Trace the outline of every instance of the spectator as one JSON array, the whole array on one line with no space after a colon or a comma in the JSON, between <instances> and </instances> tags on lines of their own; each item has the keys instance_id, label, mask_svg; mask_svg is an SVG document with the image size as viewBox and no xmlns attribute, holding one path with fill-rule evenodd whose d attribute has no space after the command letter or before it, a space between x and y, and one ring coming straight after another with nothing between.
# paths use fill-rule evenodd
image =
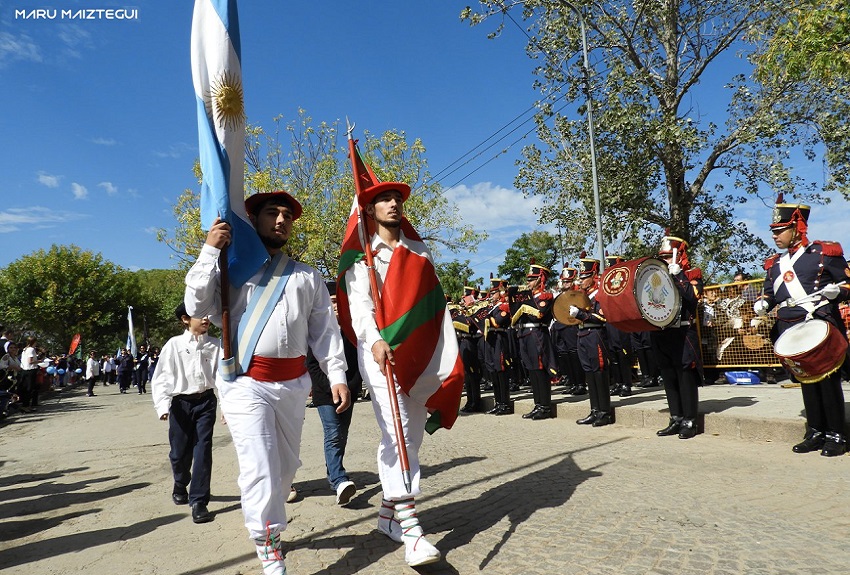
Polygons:
<instances>
[{"instance_id":1,"label":"spectator","mask_svg":"<svg viewBox=\"0 0 850 575\"><path fill-rule=\"evenodd\" d=\"M87 384L87 396L90 397L96 396L93 391L96 380L100 372L100 366L98 361L95 357L95 352L90 350L86 365L86 371L85 375Z\"/></svg>"},{"instance_id":2,"label":"spectator","mask_svg":"<svg viewBox=\"0 0 850 575\"><path fill-rule=\"evenodd\" d=\"M134 358L130 353L130 349L124 348L118 361L117 368L117 373L119 389L120 393L126 393L131 384L134 362Z\"/></svg>"},{"instance_id":3,"label":"spectator","mask_svg":"<svg viewBox=\"0 0 850 575\"><path fill-rule=\"evenodd\" d=\"M36 379L38 373L37 352L35 347L37 340L34 336L27 337L27 345L24 350L21 357L21 366L20 393L22 408L23 412L36 411L38 406L38 387Z\"/></svg>"}]
</instances>

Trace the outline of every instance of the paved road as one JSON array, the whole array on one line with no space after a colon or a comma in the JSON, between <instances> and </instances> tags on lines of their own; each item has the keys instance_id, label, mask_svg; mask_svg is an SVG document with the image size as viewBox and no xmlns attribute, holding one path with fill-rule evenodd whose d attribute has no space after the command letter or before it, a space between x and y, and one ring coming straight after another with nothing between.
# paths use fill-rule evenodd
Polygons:
<instances>
[{"instance_id":1,"label":"paved road","mask_svg":"<svg viewBox=\"0 0 850 575\"><path fill-rule=\"evenodd\" d=\"M653 427L628 424L637 418L624 401L618 416L624 423L596 429L576 425L563 414L578 400L556 398L563 402L559 419L531 422L518 417L464 416L451 431L428 436L422 453L425 495L418 500L421 520L445 559L418 572L440 574L718 574L847 574L850 566L850 456L835 458L792 454L787 442L707 432L690 441L655 437ZM193 525L187 508L171 503L166 424L157 420L149 397L98 388L93 399L76 390L48 398L38 413L15 416L0 427L0 570L5 574L223 574L260 574L260 569L242 525L233 449L225 425L217 426L215 435L212 524ZM308 410L297 486L303 497L289 507L292 522L285 534L289 575L415 573L403 562L403 549L373 530L380 493L374 462L377 431L369 404L356 404L347 465L360 489L349 508L338 508L324 478L320 423L315 411ZM657 390L629 401L637 407L657 401ZM799 390L777 390L794 394L789 401L799 402Z\"/></svg>"}]
</instances>

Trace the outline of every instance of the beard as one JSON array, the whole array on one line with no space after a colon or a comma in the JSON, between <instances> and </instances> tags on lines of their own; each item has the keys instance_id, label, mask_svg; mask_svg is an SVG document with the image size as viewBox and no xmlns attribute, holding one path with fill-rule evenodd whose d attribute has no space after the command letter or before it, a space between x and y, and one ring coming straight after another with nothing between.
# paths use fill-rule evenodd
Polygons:
<instances>
[{"instance_id":1,"label":"beard","mask_svg":"<svg viewBox=\"0 0 850 575\"><path fill-rule=\"evenodd\" d=\"M287 243L287 239L283 239L276 236L272 236L264 234L260 234L259 236L261 240L265 247L273 249L281 249Z\"/></svg>"},{"instance_id":2,"label":"beard","mask_svg":"<svg viewBox=\"0 0 850 575\"><path fill-rule=\"evenodd\" d=\"M401 226L401 217L397 220L382 220L375 218L376 222L384 227L389 229L398 228Z\"/></svg>"}]
</instances>

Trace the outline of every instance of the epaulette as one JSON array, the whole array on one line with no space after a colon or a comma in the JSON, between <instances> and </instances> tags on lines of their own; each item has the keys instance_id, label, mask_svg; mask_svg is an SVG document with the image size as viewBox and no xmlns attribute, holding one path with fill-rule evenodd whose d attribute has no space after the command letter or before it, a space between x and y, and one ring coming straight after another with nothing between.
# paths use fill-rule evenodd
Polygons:
<instances>
[{"instance_id":1,"label":"epaulette","mask_svg":"<svg viewBox=\"0 0 850 575\"><path fill-rule=\"evenodd\" d=\"M689 281L700 280L702 279L702 273L701 268L690 268L687 270L685 270L686 277Z\"/></svg>"},{"instance_id":2,"label":"epaulette","mask_svg":"<svg viewBox=\"0 0 850 575\"><path fill-rule=\"evenodd\" d=\"M827 241L816 240L811 243L813 244L820 245L822 254L828 256L843 257L843 250L839 242Z\"/></svg>"},{"instance_id":3,"label":"epaulette","mask_svg":"<svg viewBox=\"0 0 850 575\"><path fill-rule=\"evenodd\" d=\"M541 292L538 299L541 300L546 301L551 300L555 297L549 292Z\"/></svg>"},{"instance_id":4,"label":"epaulette","mask_svg":"<svg viewBox=\"0 0 850 575\"><path fill-rule=\"evenodd\" d=\"M769 271L773 267L777 261L781 256L781 254L776 253L767 258L764 263L764 269Z\"/></svg>"}]
</instances>

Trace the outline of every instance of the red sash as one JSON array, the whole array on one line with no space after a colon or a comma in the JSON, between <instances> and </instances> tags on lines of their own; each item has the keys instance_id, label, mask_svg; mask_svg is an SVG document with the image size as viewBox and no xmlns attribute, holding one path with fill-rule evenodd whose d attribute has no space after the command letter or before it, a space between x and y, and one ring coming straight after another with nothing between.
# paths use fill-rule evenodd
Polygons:
<instances>
[{"instance_id":1,"label":"red sash","mask_svg":"<svg viewBox=\"0 0 850 575\"><path fill-rule=\"evenodd\" d=\"M307 372L306 361L305 356L300 356L296 358L271 358L254 355L245 374L246 375L258 381L271 382L283 381L295 379Z\"/></svg>"}]
</instances>

